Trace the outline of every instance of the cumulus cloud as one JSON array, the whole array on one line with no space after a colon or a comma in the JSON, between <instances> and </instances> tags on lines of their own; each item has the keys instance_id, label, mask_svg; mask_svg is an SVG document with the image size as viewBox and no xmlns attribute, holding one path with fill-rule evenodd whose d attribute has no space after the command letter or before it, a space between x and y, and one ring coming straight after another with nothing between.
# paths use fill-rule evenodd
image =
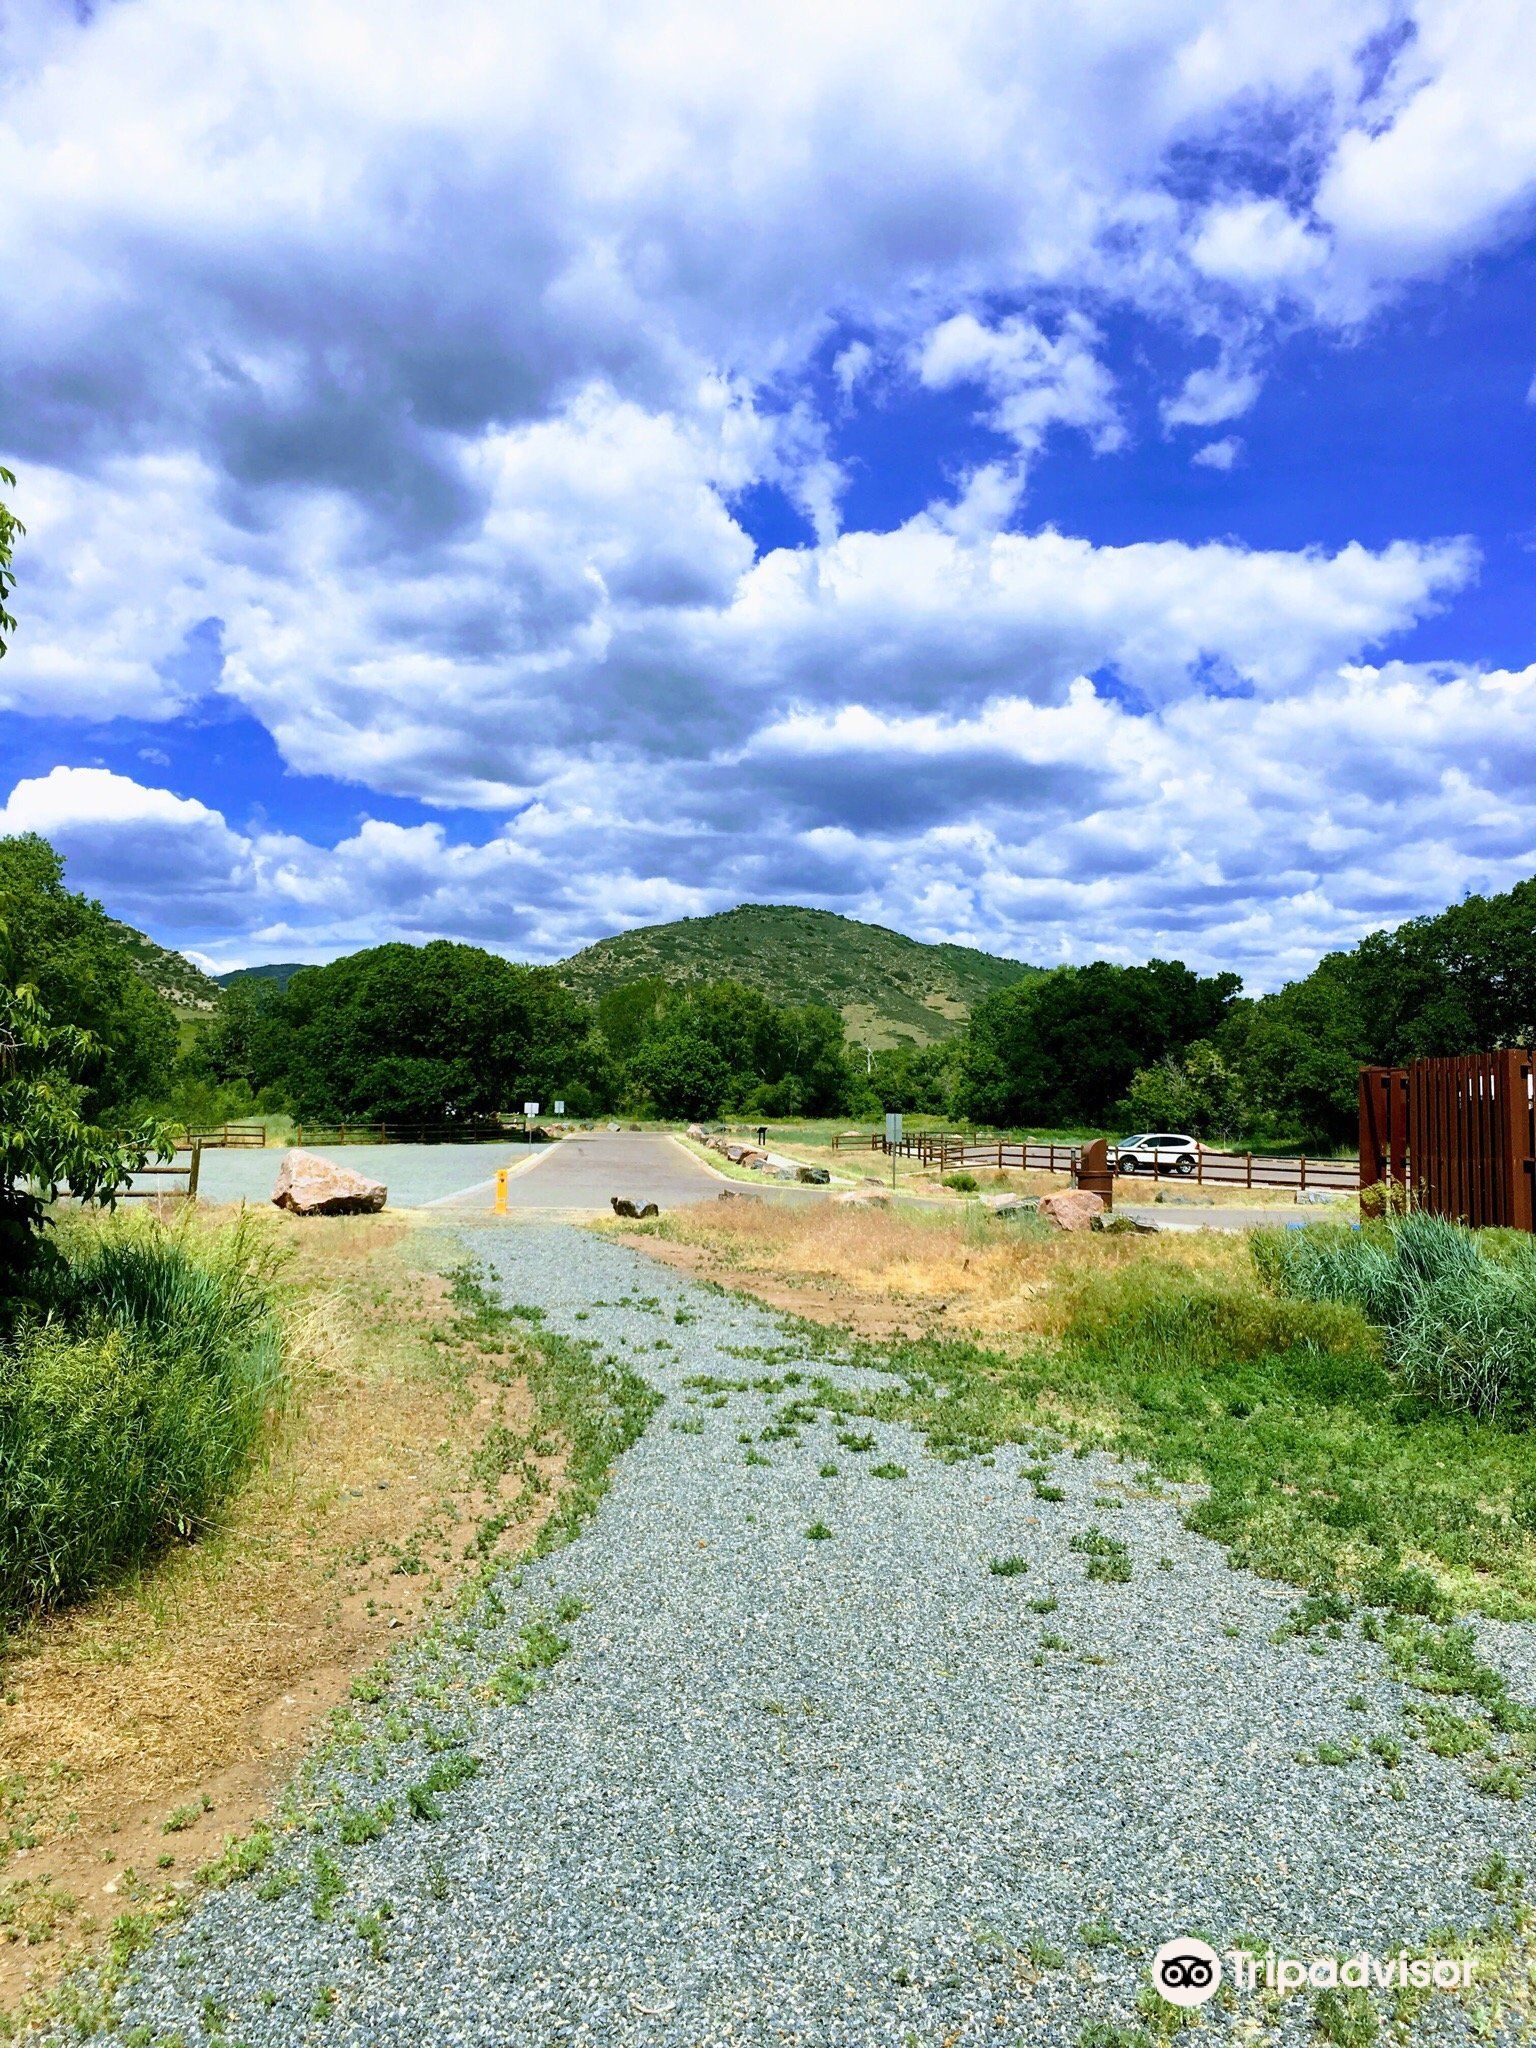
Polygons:
<instances>
[{"instance_id":1,"label":"cumulus cloud","mask_svg":"<svg viewBox=\"0 0 1536 2048\"><path fill-rule=\"evenodd\" d=\"M1164 428L1183 426L1209 427L1243 415L1252 407L1259 393L1260 380L1256 373L1239 363L1223 360L1216 365L1192 371L1175 397L1164 401L1160 409Z\"/></svg>"},{"instance_id":2,"label":"cumulus cloud","mask_svg":"<svg viewBox=\"0 0 1536 2048\"><path fill-rule=\"evenodd\" d=\"M1429 665L1349 663L1282 697L1201 696L1140 716L1081 676L1051 705L1001 693L969 713L883 711L860 705L789 711L761 728L723 776L698 781L669 763L645 807L625 778L595 779L471 841L451 841L440 827L367 822L332 846L229 823L202 805L98 771L58 770L13 790L0 829L43 829L67 854L76 883L154 905L161 936L185 935L220 965L296 951L314 958L386 937L460 936L522 957L555 958L614 928L720 908L743 898L815 899L937 939L956 937L1041 961L1177 953L1204 966L1238 966L1260 988L1306 970L1321 951L1475 889L1504 887L1536 865L1536 670L1480 672Z\"/></svg>"},{"instance_id":3,"label":"cumulus cloud","mask_svg":"<svg viewBox=\"0 0 1536 2048\"><path fill-rule=\"evenodd\" d=\"M1109 338L1128 311L1218 358L1152 395L1164 429L1219 429L1251 408L1269 341L1291 321L1358 322L1389 293L1517 227L1536 189L1532 70L1518 0L1132 0L1065 12L1051 0L717 7L690 0L560 10L482 0L275 0L256 10L165 0L74 11L24 0L11 10L0 112L0 262L25 285L0 306L0 362L25 540L19 631L0 673L0 710L59 718L176 721L214 694L259 719L291 770L484 815L470 832L372 822L330 847L74 766L17 785L5 818L43 820L129 915L298 951L444 928L547 956L606 928L752 895L797 895L1039 954L1169 943L1285 958L1387 902L1384 858L1357 850L1359 800L1319 783L1282 826L1276 790L1345 696L1391 695L1444 770L1433 830L1474 850L1416 868L1415 886L1503 870L1524 813L1436 709L1485 703L1492 681L1363 668L1473 576L1472 543L1424 535L1321 553L1149 539L1117 548L1019 525L1030 464L1059 436L1113 457L1135 429ZM861 408L945 392L978 417L947 494L878 530L845 527L850 475L837 430ZM765 490L795 507L811 537L760 553L749 509ZM888 773L897 743L933 761L924 785ZM1242 445L1229 433L1190 459L1227 468Z\"/></svg>"}]
</instances>

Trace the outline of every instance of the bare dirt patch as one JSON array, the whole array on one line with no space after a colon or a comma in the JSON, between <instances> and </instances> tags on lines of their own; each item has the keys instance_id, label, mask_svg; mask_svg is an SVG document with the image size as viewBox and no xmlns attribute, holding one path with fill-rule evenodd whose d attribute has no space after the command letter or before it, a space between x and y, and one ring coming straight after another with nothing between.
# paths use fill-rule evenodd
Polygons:
<instances>
[{"instance_id":1,"label":"bare dirt patch","mask_svg":"<svg viewBox=\"0 0 1536 2048\"><path fill-rule=\"evenodd\" d=\"M197 1869L265 1811L322 1717L346 1697L352 1681L487 1555L511 1555L529 1545L553 1505L562 1464L557 1446L544 1441L514 1355L470 1351L455 1332L444 1275L431 1264L442 1241L390 1218L272 1219L293 1257L283 1292L294 1393L275 1423L263 1462L216 1528L82 1606L40 1623L7 1647L0 1712L0 2009L52 1978L126 1911L164 1911L192 1887Z\"/></svg>"}]
</instances>

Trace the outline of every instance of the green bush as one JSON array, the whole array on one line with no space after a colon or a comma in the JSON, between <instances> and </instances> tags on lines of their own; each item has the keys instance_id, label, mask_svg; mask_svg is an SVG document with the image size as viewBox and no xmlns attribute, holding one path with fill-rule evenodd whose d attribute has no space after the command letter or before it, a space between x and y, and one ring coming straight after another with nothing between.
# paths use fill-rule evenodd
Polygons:
<instances>
[{"instance_id":1,"label":"green bush","mask_svg":"<svg viewBox=\"0 0 1536 2048\"><path fill-rule=\"evenodd\" d=\"M1490 1238L1436 1216L1413 1212L1399 1220L1371 1224L1360 1230L1314 1225L1298 1231L1256 1233L1252 1245L1262 1277L1280 1294L1313 1301L1330 1300L1354 1305L1385 1331L1388 1362L1408 1391L1448 1407L1521 1419L1536 1412L1536 1246Z\"/></svg>"},{"instance_id":2,"label":"green bush","mask_svg":"<svg viewBox=\"0 0 1536 2048\"><path fill-rule=\"evenodd\" d=\"M0 1351L0 1622L11 1622L86 1594L175 1536L194 1535L229 1494L247 1467L283 1381L282 1344L271 1306L274 1251L249 1220L211 1236L136 1219L114 1218L61 1233L62 1258L50 1273L45 1299L18 1324Z\"/></svg>"},{"instance_id":3,"label":"green bush","mask_svg":"<svg viewBox=\"0 0 1536 2048\"><path fill-rule=\"evenodd\" d=\"M964 1194L975 1193L978 1188L978 1183L974 1175L967 1171L961 1170L944 1177L943 1185L953 1191Z\"/></svg>"}]
</instances>

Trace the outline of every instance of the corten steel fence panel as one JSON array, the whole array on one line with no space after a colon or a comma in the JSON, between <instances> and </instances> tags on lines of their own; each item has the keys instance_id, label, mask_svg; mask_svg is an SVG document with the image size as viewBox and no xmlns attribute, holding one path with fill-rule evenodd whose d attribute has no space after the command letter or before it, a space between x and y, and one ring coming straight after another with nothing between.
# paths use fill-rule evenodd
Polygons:
<instances>
[{"instance_id":1,"label":"corten steel fence panel","mask_svg":"<svg viewBox=\"0 0 1536 2048\"><path fill-rule=\"evenodd\" d=\"M1514 1047L1487 1055L1416 1062L1410 1070L1410 1115L1422 1108L1428 1133L1422 1164L1423 1204L1476 1225L1502 1225L1529 1230L1534 1226L1531 1169L1533 1146L1530 1053ZM1410 1123L1411 1134L1417 1139L1417 1125Z\"/></svg>"},{"instance_id":2,"label":"corten steel fence panel","mask_svg":"<svg viewBox=\"0 0 1536 2048\"><path fill-rule=\"evenodd\" d=\"M1415 1207L1479 1227L1536 1228L1536 1204L1533 1200L1533 1163L1536 1159L1536 1108L1532 1099L1532 1055L1527 1049L1511 1048L1485 1054L1419 1060L1404 1068L1366 1068L1360 1073L1361 1186L1391 1183L1408 1189Z\"/></svg>"}]
</instances>

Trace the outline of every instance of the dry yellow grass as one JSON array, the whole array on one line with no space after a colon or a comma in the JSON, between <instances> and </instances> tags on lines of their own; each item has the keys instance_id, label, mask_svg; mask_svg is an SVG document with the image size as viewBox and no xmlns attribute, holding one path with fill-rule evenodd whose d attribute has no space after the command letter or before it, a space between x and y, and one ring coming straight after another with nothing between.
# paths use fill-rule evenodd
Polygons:
<instances>
[{"instance_id":1,"label":"dry yellow grass","mask_svg":"<svg viewBox=\"0 0 1536 2048\"><path fill-rule=\"evenodd\" d=\"M933 1326L935 1319L998 1340L1040 1341L1061 1334L1078 1291L1092 1279L1129 1261L1157 1261L1191 1271L1234 1271L1246 1265L1244 1241L1212 1232L1158 1236L1058 1233L1042 1238L975 1211L829 1203L794 1206L740 1201L679 1208L644 1228L641 1241L662 1257L822 1320L845 1322L870 1334Z\"/></svg>"}]
</instances>

